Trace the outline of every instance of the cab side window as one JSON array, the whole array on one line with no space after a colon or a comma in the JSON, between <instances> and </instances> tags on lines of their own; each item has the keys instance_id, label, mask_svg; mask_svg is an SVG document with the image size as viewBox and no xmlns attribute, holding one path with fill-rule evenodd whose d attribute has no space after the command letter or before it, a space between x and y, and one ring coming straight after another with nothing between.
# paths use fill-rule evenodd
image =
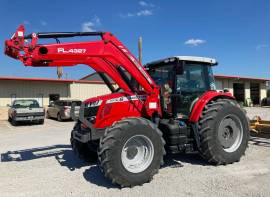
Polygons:
<instances>
[{"instance_id":1,"label":"cab side window","mask_svg":"<svg viewBox=\"0 0 270 197\"><path fill-rule=\"evenodd\" d=\"M196 91L200 90L204 91L206 89L206 85L204 79L205 78L202 65L185 65L183 75L177 75L177 92L180 92L185 91L183 92L192 91Z\"/></svg>"},{"instance_id":2,"label":"cab side window","mask_svg":"<svg viewBox=\"0 0 270 197\"><path fill-rule=\"evenodd\" d=\"M174 65L169 65L158 68L157 68L152 71L150 69L150 74L153 79L156 83L156 84L160 86L161 90L161 101L162 107L164 111L170 114L172 113L172 106L171 95L173 91L173 85Z\"/></svg>"}]
</instances>

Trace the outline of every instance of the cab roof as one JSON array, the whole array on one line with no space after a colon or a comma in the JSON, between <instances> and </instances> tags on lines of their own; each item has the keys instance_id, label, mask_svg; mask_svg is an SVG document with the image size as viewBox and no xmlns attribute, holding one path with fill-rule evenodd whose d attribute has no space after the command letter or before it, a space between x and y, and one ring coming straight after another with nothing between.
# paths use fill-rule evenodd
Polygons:
<instances>
[{"instance_id":1,"label":"cab roof","mask_svg":"<svg viewBox=\"0 0 270 197\"><path fill-rule=\"evenodd\" d=\"M216 59L206 57L192 56L174 56L167 58L154 61L146 64L145 66L148 66L154 64L159 64L163 62L165 63L172 62L178 59L180 61L184 61L197 62L206 63L212 65L217 65L217 63Z\"/></svg>"}]
</instances>

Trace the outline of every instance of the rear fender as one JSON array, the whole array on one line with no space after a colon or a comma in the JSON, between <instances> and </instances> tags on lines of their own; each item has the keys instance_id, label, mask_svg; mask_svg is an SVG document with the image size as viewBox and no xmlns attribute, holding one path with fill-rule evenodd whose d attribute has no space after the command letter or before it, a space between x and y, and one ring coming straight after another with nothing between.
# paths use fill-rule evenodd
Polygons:
<instances>
[{"instance_id":1,"label":"rear fender","mask_svg":"<svg viewBox=\"0 0 270 197\"><path fill-rule=\"evenodd\" d=\"M217 100L219 98L225 98L235 100L231 93L218 92L214 91L209 91L205 93L204 93L198 100L193 107L189 119L190 122L196 123L198 122L204 108L206 104L213 100Z\"/></svg>"}]
</instances>

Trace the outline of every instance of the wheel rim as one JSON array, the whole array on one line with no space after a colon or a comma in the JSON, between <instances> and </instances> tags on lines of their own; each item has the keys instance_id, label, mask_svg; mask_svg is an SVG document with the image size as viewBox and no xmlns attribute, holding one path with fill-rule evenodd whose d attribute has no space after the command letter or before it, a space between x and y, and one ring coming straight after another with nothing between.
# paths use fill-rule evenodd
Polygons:
<instances>
[{"instance_id":1,"label":"wheel rim","mask_svg":"<svg viewBox=\"0 0 270 197\"><path fill-rule=\"evenodd\" d=\"M239 147L241 144L243 136L243 128L242 123L238 117L235 115L231 114L226 116L221 120L218 130L218 137L219 141L223 148L223 150L230 153L236 151Z\"/></svg>"},{"instance_id":2,"label":"wheel rim","mask_svg":"<svg viewBox=\"0 0 270 197\"><path fill-rule=\"evenodd\" d=\"M127 171L134 173L139 173L147 169L150 165L153 159L154 155L154 147L150 139L147 137L143 135L137 135L128 139L124 145L122 149L121 156L121 160L124 167Z\"/></svg>"}]
</instances>

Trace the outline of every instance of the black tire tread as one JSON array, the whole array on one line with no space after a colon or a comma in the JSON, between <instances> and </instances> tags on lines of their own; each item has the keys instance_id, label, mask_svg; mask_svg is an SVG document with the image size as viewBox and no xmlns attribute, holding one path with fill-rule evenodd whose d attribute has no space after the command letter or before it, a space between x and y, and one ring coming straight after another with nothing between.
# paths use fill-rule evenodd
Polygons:
<instances>
[{"instance_id":1,"label":"black tire tread","mask_svg":"<svg viewBox=\"0 0 270 197\"><path fill-rule=\"evenodd\" d=\"M234 162L229 162L224 158L220 155L215 154L214 152L214 148L212 147L211 146L209 142L212 138L212 137L211 133L213 128L209 127L211 121L215 121L214 120L218 112L223 108L225 108L232 105L237 106L238 106L237 102L233 100L227 99L217 99L219 100L212 101L206 105L204 109L200 118L198 127L199 129L199 133L200 145L199 150L201 154L201 156L207 160L210 163L217 165L224 165L229 164ZM241 111L245 112L242 108ZM246 144L246 148L247 146L249 144ZM245 143L248 143L248 139L247 142Z\"/></svg>"},{"instance_id":2,"label":"black tire tread","mask_svg":"<svg viewBox=\"0 0 270 197\"><path fill-rule=\"evenodd\" d=\"M97 160L97 152L95 152L89 149L88 145L85 143L80 142L73 138L73 131L77 129L78 129L78 123L76 123L71 133L70 141L72 149L75 154L80 159L87 162L96 162ZM90 141L89 143L91 143Z\"/></svg>"},{"instance_id":3,"label":"black tire tread","mask_svg":"<svg viewBox=\"0 0 270 197\"><path fill-rule=\"evenodd\" d=\"M114 146L117 144L117 139L114 135L114 131L121 130L123 130L123 128L125 124L132 125L143 124L149 126L157 132L160 137L162 141L163 146L162 150L164 155L166 154L164 146L165 142L162 136L162 133L155 124L143 118L126 118L114 124L110 127L106 129L103 138L101 138L100 143L100 147L98 153L98 157L100 164L101 171L103 171L106 178L110 179L114 185L115 183L119 184L122 187L131 187L136 186L121 177L116 175L113 171L112 167L110 166L110 162L113 158L113 156L109 155L109 150ZM154 175L157 174L159 169L154 169L153 172L149 178L148 183L152 180ZM163 157L162 157L160 161L160 166L164 164Z\"/></svg>"}]
</instances>

